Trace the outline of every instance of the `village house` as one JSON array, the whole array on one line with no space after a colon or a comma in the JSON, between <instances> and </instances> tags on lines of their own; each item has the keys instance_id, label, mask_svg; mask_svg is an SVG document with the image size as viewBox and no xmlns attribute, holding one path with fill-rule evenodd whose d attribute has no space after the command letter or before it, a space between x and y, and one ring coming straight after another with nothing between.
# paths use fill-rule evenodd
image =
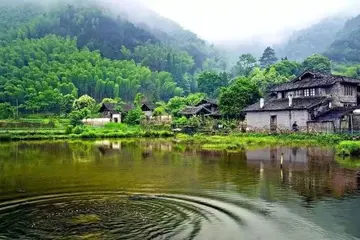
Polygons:
<instances>
[{"instance_id":1,"label":"village house","mask_svg":"<svg viewBox=\"0 0 360 240\"><path fill-rule=\"evenodd\" d=\"M267 99L261 99L256 103L245 108L246 118L248 129L254 131L276 131L278 132L297 129L301 131L332 132L360 130L360 115L358 115L359 92L360 80L352 78L321 73L315 73L307 71L288 83L281 84L274 87L267 93Z\"/></svg>"},{"instance_id":2,"label":"village house","mask_svg":"<svg viewBox=\"0 0 360 240\"><path fill-rule=\"evenodd\" d=\"M116 108L116 104L114 103L103 103L99 111L101 114L101 118L109 119L111 123L112 122L119 123L121 122L121 112L117 111Z\"/></svg>"},{"instance_id":3,"label":"village house","mask_svg":"<svg viewBox=\"0 0 360 240\"><path fill-rule=\"evenodd\" d=\"M208 117L217 118L215 119L221 118L221 114L219 110L218 100L208 99L204 99L194 106L188 106L181 111L180 110L179 114L188 118L196 116Z\"/></svg>"}]
</instances>

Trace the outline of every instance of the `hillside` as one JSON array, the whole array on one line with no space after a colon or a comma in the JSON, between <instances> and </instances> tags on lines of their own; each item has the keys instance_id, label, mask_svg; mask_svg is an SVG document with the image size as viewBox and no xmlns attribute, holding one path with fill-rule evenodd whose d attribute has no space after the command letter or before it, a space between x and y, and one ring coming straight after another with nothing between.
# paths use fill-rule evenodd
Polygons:
<instances>
[{"instance_id":1,"label":"hillside","mask_svg":"<svg viewBox=\"0 0 360 240\"><path fill-rule=\"evenodd\" d=\"M336 40L337 32L341 30L344 25L346 18L342 17L337 17L335 18L331 18L325 19L320 22L302 30L294 32L287 43L283 46L276 47L276 48L280 57L285 57L292 60L303 60L307 57L317 53L322 53Z\"/></svg>"},{"instance_id":2,"label":"hillside","mask_svg":"<svg viewBox=\"0 0 360 240\"><path fill-rule=\"evenodd\" d=\"M85 48L91 51L99 51L102 57L114 60L132 60L136 63L148 67L153 71L165 71L170 73L177 87L181 88L183 93L187 94L195 90L196 84L193 78L194 74L203 70L209 70L220 71L225 69L224 61L216 49L197 37L194 33L185 30L175 23L162 17L140 5L120 4L109 0L106 5L100 5L94 1L88 0L73 4L68 4L64 1L58 4L47 2L47 5L40 5L29 2L23 3L19 0L16 4L4 3L0 4L0 39L2 47L15 40L40 39L51 34L65 38L70 37L75 40L79 50ZM128 6L120 8L115 6ZM138 11L134 10L138 6Z\"/></svg>"},{"instance_id":3,"label":"hillside","mask_svg":"<svg viewBox=\"0 0 360 240\"><path fill-rule=\"evenodd\" d=\"M360 44L359 40L360 36L360 15L348 20L343 28L337 33L335 41L331 44L329 48L326 50L325 55L334 61L340 62L351 63L360 63Z\"/></svg>"}]
</instances>

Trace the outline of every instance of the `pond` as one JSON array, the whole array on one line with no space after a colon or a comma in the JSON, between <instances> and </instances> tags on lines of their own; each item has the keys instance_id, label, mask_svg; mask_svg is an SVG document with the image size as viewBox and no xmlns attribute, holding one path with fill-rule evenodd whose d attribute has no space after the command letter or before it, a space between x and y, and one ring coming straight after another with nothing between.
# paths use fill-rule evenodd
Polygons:
<instances>
[{"instance_id":1,"label":"pond","mask_svg":"<svg viewBox=\"0 0 360 240\"><path fill-rule=\"evenodd\" d=\"M335 162L334 151L330 148L319 148L313 147L301 148L279 147L251 149L236 153L219 152L199 150L194 147L174 144L165 140L135 140L113 141L70 141L16 142L0 144L0 239L257 239L360 239L360 181L355 170L344 169ZM284 153L284 167L280 169L280 157Z\"/></svg>"}]
</instances>

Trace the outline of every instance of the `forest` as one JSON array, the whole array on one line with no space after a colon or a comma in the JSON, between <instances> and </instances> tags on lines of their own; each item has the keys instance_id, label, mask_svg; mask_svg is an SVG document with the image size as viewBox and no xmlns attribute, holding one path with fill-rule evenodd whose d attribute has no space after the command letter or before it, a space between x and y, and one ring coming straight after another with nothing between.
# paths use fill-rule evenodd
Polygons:
<instances>
[{"instance_id":1,"label":"forest","mask_svg":"<svg viewBox=\"0 0 360 240\"><path fill-rule=\"evenodd\" d=\"M291 56L284 56L284 51L278 51L270 46L263 50L263 55L259 59L249 53L242 53L234 63L229 62L220 50L200 39L195 34L177 27L173 32L155 28L145 23L131 22L126 14L116 13L95 4L60 4L51 8L33 3L0 4L0 120L33 114L41 114L65 116L73 110L75 100L88 95L96 103L109 100L120 103L133 103L139 95L175 116L185 106L194 103L204 97L219 99L222 113L229 116L238 116L242 108L256 101L273 85L291 80L298 74L306 70L329 72L358 78L360 74L360 60L357 53L360 49L356 37L360 29L359 25L360 17L347 21L344 28L336 36L337 40L330 44L332 35L323 40L330 46L321 54L310 54L302 60L293 61ZM325 31L316 31L321 35ZM296 48L292 51L296 56ZM316 41L309 37L310 42ZM300 46L301 50L307 46ZM330 21L328 25L335 24Z\"/></svg>"}]
</instances>

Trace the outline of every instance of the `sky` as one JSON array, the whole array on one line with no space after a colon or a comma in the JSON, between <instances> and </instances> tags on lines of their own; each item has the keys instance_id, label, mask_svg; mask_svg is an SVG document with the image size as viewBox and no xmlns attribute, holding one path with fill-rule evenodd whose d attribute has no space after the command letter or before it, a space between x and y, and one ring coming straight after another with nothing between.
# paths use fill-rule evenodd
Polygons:
<instances>
[{"instance_id":1,"label":"sky","mask_svg":"<svg viewBox=\"0 0 360 240\"><path fill-rule=\"evenodd\" d=\"M161 15L175 21L187 29L196 33L201 37L209 41L214 43L237 42L242 41L246 42L253 39L260 39L265 42L272 43L278 43L284 40L287 35L294 30L298 30L320 21L322 19L335 14L352 12L352 14L360 14L360 0L138 0Z\"/></svg>"}]
</instances>

